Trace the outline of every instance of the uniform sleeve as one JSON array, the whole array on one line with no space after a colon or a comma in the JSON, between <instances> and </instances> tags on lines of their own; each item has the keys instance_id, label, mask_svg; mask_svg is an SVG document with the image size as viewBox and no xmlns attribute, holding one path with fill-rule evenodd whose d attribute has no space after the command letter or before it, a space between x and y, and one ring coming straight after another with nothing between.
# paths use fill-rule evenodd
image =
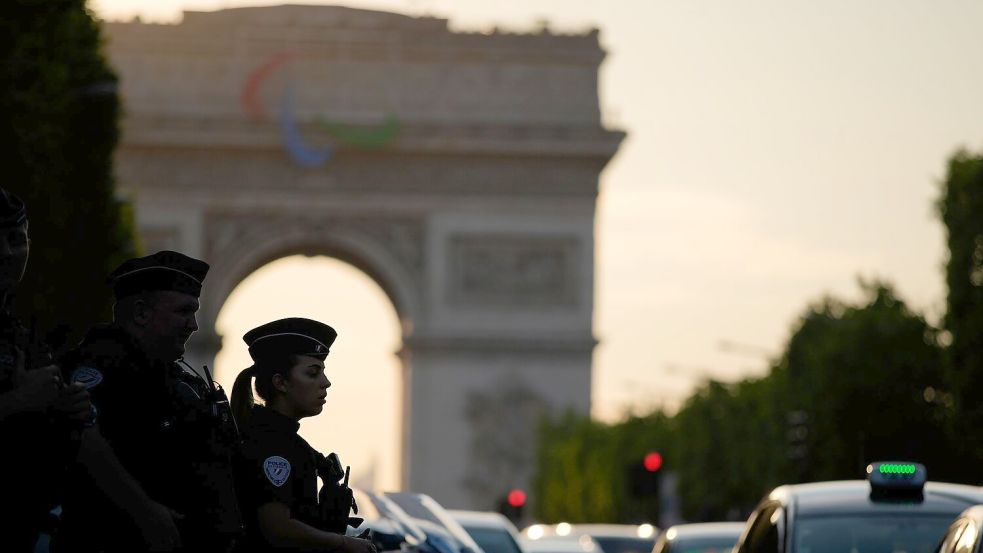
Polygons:
<instances>
[{"instance_id":1,"label":"uniform sleeve","mask_svg":"<svg viewBox=\"0 0 983 553\"><path fill-rule=\"evenodd\" d=\"M127 442L143 411L139 404L142 395L139 388L127 379L128 375L119 369L110 358L91 354L76 357L66 369L68 382L82 384L88 391L93 408L94 420L103 435L114 447L118 444Z\"/></svg>"},{"instance_id":2,"label":"uniform sleeve","mask_svg":"<svg viewBox=\"0 0 983 553\"><path fill-rule=\"evenodd\" d=\"M272 435L266 435L252 440L244 446L243 451L240 484L243 488L242 492L252 508L257 509L264 504L271 502L280 502L291 508L297 500L295 478L296 461L293 450L285 440L281 440Z\"/></svg>"}]
</instances>

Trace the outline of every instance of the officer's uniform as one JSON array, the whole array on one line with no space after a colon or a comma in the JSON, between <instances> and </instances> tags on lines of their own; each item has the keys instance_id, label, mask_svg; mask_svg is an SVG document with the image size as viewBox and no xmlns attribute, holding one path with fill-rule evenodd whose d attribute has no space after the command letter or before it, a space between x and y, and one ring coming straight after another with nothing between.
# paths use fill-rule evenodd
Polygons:
<instances>
[{"instance_id":1,"label":"officer's uniform","mask_svg":"<svg viewBox=\"0 0 983 553\"><path fill-rule=\"evenodd\" d=\"M49 511L58 504L68 465L75 458L78 443L74 429L78 426L52 413L16 413L0 422L0 444L4 445L0 459L0 551L32 551L37 538L50 522ZM22 360L26 371L49 365L51 361L50 351L20 321L12 312L10 302L0 304L0 394L12 391L16 386L18 361ZM0 189L0 232L26 224L26 210L20 200Z\"/></svg>"},{"instance_id":2,"label":"officer's uniform","mask_svg":"<svg viewBox=\"0 0 983 553\"><path fill-rule=\"evenodd\" d=\"M256 406L243 432L242 466L238 469L238 488L247 530L247 541L250 545L249 551L275 550L267 545L258 528L256 514L259 507L272 501L286 504L295 518L302 519L317 509L317 452L297 432L300 423L263 406Z\"/></svg>"},{"instance_id":3,"label":"officer's uniform","mask_svg":"<svg viewBox=\"0 0 983 553\"><path fill-rule=\"evenodd\" d=\"M96 419L100 431L123 466L151 499L185 516L176 521L185 551L229 551L242 529L234 487L232 464L238 438L224 392L213 383L205 380L182 361L166 363L150 359L124 328L114 325L103 325L92 328L65 365L68 380L85 383L97 412ZM81 468L73 479L63 506L63 530L57 544L59 551L134 551L143 548L143 541L129 514L118 510ZM117 296L139 290L172 290L198 296L208 265L174 252L162 252L122 264L111 276Z\"/></svg>"},{"instance_id":4,"label":"officer's uniform","mask_svg":"<svg viewBox=\"0 0 983 553\"><path fill-rule=\"evenodd\" d=\"M246 549L251 552L278 551L263 538L258 526L257 513L260 506L272 502L282 503L290 509L291 517L316 527L324 528L318 519L319 502L317 483L318 476L336 472L328 467L328 461L298 434L299 422L264 406L256 406L242 430L242 453L237 472L237 485L247 530ZM284 358L294 355L307 355L324 359L337 334L327 325L307 319L291 318L272 322L252 330L243 337L254 360L264 353L274 352ZM330 485L336 485L338 478L328 478L324 480Z\"/></svg>"}]
</instances>

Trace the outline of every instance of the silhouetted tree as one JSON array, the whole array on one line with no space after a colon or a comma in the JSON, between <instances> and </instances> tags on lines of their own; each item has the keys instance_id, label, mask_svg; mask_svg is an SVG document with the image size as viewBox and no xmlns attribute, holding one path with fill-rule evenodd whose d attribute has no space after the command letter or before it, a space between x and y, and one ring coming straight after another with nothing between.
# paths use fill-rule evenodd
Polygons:
<instances>
[{"instance_id":1,"label":"silhouetted tree","mask_svg":"<svg viewBox=\"0 0 983 553\"><path fill-rule=\"evenodd\" d=\"M949 254L945 269L948 292L944 326L948 334L947 361L948 384L954 397L955 408L954 427L957 445L977 463L983 459L983 434L980 430L983 419L983 157L959 150L950 160L937 208L946 229Z\"/></svg>"},{"instance_id":2,"label":"silhouetted tree","mask_svg":"<svg viewBox=\"0 0 983 553\"><path fill-rule=\"evenodd\" d=\"M861 305L853 305L828 298L809 309L790 340L780 365L787 375L787 393L792 409L805 413L808 421L807 450L800 478L807 480L862 479L864 466L873 460L905 459L926 462L934 478L948 474L949 455L944 423L952 402L942 390L944 377L942 354L937 342L937 332L918 314L911 311L886 284L863 284L866 297Z\"/></svg>"},{"instance_id":3,"label":"silhouetted tree","mask_svg":"<svg viewBox=\"0 0 983 553\"><path fill-rule=\"evenodd\" d=\"M119 104L115 76L101 53L100 26L81 0L11 0L0 6L0 166L3 172L2 185L26 201L30 220L31 250L27 273L18 293L17 310L37 317L41 329L64 323L77 332L108 315L111 294L103 279L122 259L135 253L131 212L114 194L111 158L118 139Z\"/></svg>"}]
</instances>

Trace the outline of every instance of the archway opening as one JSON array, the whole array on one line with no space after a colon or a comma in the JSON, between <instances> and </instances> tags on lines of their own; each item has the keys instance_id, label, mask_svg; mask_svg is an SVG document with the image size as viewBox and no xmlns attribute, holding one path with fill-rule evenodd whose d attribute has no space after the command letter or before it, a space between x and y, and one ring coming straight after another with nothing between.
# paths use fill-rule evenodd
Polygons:
<instances>
[{"instance_id":1,"label":"archway opening","mask_svg":"<svg viewBox=\"0 0 983 553\"><path fill-rule=\"evenodd\" d=\"M322 256L306 257L297 255L278 259L254 271L233 290L219 313L216 326L222 338L222 348L215 358L216 378L230 394L235 377L252 363L241 337L251 328L278 318L297 316L320 320L333 326L340 333L326 361L327 375L332 384L328 392L328 401L322 414L302 421L300 433L311 445L323 453L337 452L343 463L352 467L352 482L359 487L381 490L398 489L400 469L399 423L402 379L401 364L396 354L401 344L400 322L392 302L379 285L359 269L336 259Z\"/></svg>"}]
</instances>

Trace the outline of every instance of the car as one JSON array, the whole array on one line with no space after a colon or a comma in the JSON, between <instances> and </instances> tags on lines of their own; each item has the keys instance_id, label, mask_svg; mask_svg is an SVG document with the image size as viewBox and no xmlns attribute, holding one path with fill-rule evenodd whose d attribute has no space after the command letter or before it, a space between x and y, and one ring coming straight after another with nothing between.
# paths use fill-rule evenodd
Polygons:
<instances>
[{"instance_id":1,"label":"car","mask_svg":"<svg viewBox=\"0 0 983 553\"><path fill-rule=\"evenodd\" d=\"M437 543L441 543L450 539L448 545L456 549L455 553L484 553L480 547L461 525L437 502L426 494L407 492L386 492L385 496L398 506L420 527Z\"/></svg>"},{"instance_id":2,"label":"car","mask_svg":"<svg viewBox=\"0 0 983 553\"><path fill-rule=\"evenodd\" d=\"M952 520L969 507L983 502L983 488L963 485L927 482L927 469L919 463L899 462L876 462L867 466L867 480L825 482L782 486L775 489L762 500L752 513L735 548L733 553L932 553Z\"/></svg>"},{"instance_id":3,"label":"car","mask_svg":"<svg viewBox=\"0 0 983 553\"><path fill-rule=\"evenodd\" d=\"M525 553L518 542L518 531L509 519L497 512L488 512L457 510L449 510L449 514L464 528L485 553Z\"/></svg>"},{"instance_id":4,"label":"car","mask_svg":"<svg viewBox=\"0 0 983 553\"><path fill-rule=\"evenodd\" d=\"M652 553L730 553L732 549L740 537L744 527L744 523L736 522L711 522L674 525L664 531L657 540Z\"/></svg>"},{"instance_id":5,"label":"car","mask_svg":"<svg viewBox=\"0 0 983 553\"><path fill-rule=\"evenodd\" d=\"M983 505L977 505L965 510L950 526L940 541L935 553L979 553L981 545L981 531L983 531Z\"/></svg>"},{"instance_id":6,"label":"car","mask_svg":"<svg viewBox=\"0 0 983 553\"><path fill-rule=\"evenodd\" d=\"M359 508L358 515L365 520L358 528L347 528L347 535L358 536L365 530L370 530L370 537L378 551L388 551L410 549L423 553L441 553L427 541L427 534L404 512L394 503L383 495L360 489L353 489L354 497Z\"/></svg>"},{"instance_id":7,"label":"car","mask_svg":"<svg viewBox=\"0 0 983 553\"><path fill-rule=\"evenodd\" d=\"M633 525L625 524L578 524L560 523L555 525L543 525L539 524L528 527L523 531L523 535L532 543L545 538L560 540L577 541L585 536L591 540L580 545L584 547L598 546L604 553L651 553L655 542L655 535L659 529L650 524Z\"/></svg>"},{"instance_id":8,"label":"car","mask_svg":"<svg viewBox=\"0 0 983 553\"><path fill-rule=\"evenodd\" d=\"M587 535L606 553L651 553L654 546L657 528L649 524L634 525L622 524L573 524L572 533L579 535Z\"/></svg>"},{"instance_id":9,"label":"car","mask_svg":"<svg viewBox=\"0 0 983 553\"><path fill-rule=\"evenodd\" d=\"M581 536L580 538L574 539L567 537L547 537L539 538L534 540L526 537L520 537L520 544L525 553L601 553L600 549L589 536Z\"/></svg>"}]
</instances>

